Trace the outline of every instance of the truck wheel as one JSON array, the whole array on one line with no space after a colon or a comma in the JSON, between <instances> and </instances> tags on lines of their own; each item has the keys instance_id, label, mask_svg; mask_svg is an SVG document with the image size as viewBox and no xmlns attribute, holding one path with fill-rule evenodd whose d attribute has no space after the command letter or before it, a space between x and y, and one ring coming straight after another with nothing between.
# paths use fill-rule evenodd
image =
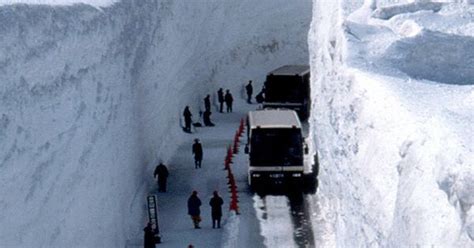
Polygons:
<instances>
[{"instance_id":1,"label":"truck wheel","mask_svg":"<svg viewBox=\"0 0 474 248\"><path fill-rule=\"evenodd\" d=\"M303 192L306 194L314 194L316 191L317 186L318 182L317 178L314 175L314 173L309 173L311 174L305 174L303 178Z\"/></svg>"},{"instance_id":2,"label":"truck wheel","mask_svg":"<svg viewBox=\"0 0 474 248\"><path fill-rule=\"evenodd\" d=\"M314 162L312 170L313 168L313 174L316 179L319 174L319 160L317 152L314 156Z\"/></svg>"}]
</instances>

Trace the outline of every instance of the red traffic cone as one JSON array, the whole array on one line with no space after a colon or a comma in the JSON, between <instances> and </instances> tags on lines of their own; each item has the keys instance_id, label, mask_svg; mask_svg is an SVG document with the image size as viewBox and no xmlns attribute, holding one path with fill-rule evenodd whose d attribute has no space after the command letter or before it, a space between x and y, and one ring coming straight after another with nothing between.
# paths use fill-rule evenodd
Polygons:
<instances>
[{"instance_id":1,"label":"red traffic cone","mask_svg":"<svg viewBox=\"0 0 474 248\"><path fill-rule=\"evenodd\" d=\"M239 131L239 135L240 137L243 133L244 129L244 120L242 117L240 121Z\"/></svg>"},{"instance_id":2,"label":"red traffic cone","mask_svg":"<svg viewBox=\"0 0 474 248\"><path fill-rule=\"evenodd\" d=\"M238 152L238 148L239 146L237 141L234 141L233 152L235 154L239 153Z\"/></svg>"},{"instance_id":3,"label":"red traffic cone","mask_svg":"<svg viewBox=\"0 0 474 248\"><path fill-rule=\"evenodd\" d=\"M233 155L231 146L229 146L227 152L227 156L229 157L230 161L231 163L232 161L232 159Z\"/></svg>"},{"instance_id":4,"label":"red traffic cone","mask_svg":"<svg viewBox=\"0 0 474 248\"><path fill-rule=\"evenodd\" d=\"M230 206L230 210L233 210L237 213L235 214L239 214L239 210L237 202L233 201L231 201Z\"/></svg>"}]
</instances>

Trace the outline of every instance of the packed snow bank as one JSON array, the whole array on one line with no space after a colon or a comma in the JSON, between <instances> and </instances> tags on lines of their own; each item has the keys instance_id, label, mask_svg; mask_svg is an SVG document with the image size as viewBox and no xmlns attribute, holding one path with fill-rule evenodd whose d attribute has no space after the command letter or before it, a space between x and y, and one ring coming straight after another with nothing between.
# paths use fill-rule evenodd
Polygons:
<instances>
[{"instance_id":1,"label":"packed snow bank","mask_svg":"<svg viewBox=\"0 0 474 248\"><path fill-rule=\"evenodd\" d=\"M468 247L473 246L473 233L474 151L473 129L474 111L472 77L474 70L472 66L473 6L446 4L437 14L431 11L399 12L389 20L371 19L373 5L360 3L358 11L353 1L342 1L335 3L315 0L309 41L312 70L312 86L314 103L311 121L311 132L321 160L319 201L328 203L320 205L322 218L316 224L328 226L336 233L320 240L330 245L349 246L413 246ZM380 8L390 1L377 1Z\"/></svg>"},{"instance_id":2,"label":"packed snow bank","mask_svg":"<svg viewBox=\"0 0 474 248\"><path fill-rule=\"evenodd\" d=\"M231 211L224 227L224 233L222 239L222 247L229 248L237 247L238 241L238 237L240 230L240 220L235 211Z\"/></svg>"},{"instance_id":3,"label":"packed snow bank","mask_svg":"<svg viewBox=\"0 0 474 248\"><path fill-rule=\"evenodd\" d=\"M48 5L65 5L82 4L86 4L91 5L97 7L106 7L111 5L114 3L120 1L118 0L0 0L0 6L4 5L21 4L27 4Z\"/></svg>"},{"instance_id":4,"label":"packed snow bank","mask_svg":"<svg viewBox=\"0 0 474 248\"><path fill-rule=\"evenodd\" d=\"M474 84L474 37L454 35L426 30L413 37L402 39L392 44L384 54L382 59L388 59L394 67L405 73L412 78L429 80L444 83L464 85Z\"/></svg>"},{"instance_id":5,"label":"packed snow bank","mask_svg":"<svg viewBox=\"0 0 474 248\"><path fill-rule=\"evenodd\" d=\"M430 11L437 12L441 10L443 3L433 2L414 2L416 3L403 4L386 7L379 8L374 11L372 15L373 17L387 20L391 18L396 15L407 13L411 13L420 11L424 10L425 11Z\"/></svg>"},{"instance_id":6,"label":"packed snow bank","mask_svg":"<svg viewBox=\"0 0 474 248\"><path fill-rule=\"evenodd\" d=\"M267 71L287 63L307 63L307 48L306 37L311 17L310 1L297 1L289 6L286 0L207 1L137 0L119 2L100 9L86 5L61 6L27 5L6 5L0 8L0 120L0 210L0 246L53 247L77 246L94 247L123 247L127 239L141 237L144 218L144 194L156 185L152 181L152 170L159 160L167 163L178 141L185 137L178 125L183 106L190 105L195 118L204 96L220 87L228 87L238 98L242 85L250 79L255 80L257 88Z\"/></svg>"}]
</instances>

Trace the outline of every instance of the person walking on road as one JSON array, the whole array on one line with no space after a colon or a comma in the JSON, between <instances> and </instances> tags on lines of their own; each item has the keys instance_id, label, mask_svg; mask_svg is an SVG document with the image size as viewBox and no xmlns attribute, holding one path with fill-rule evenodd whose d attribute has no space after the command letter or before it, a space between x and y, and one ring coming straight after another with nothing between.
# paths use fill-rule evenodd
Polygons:
<instances>
[{"instance_id":1,"label":"person walking on road","mask_svg":"<svg viewBox=\"0 0 474 248\"><path fill-rule=\"evenodd\" d=\"M223 109L224 99L225 101L224 97L224 93L222 88L220 88L217 93L218 95L218 101L220 105L220 113L223 113Z\"/></svg>"},{"instance_id":2,"label":"person walking on road","mask_svg":"<svg viewBox=\"0 0 474 248\"><path fill-rule=\"evenodd\" d=\"M193 191L191 196L188 199L187 206L188 204L188 214L190 215L194 225L195 230L196 229L200 229L199 223L201 222L200 211L201 201L197 195L197 191Z\"/></svg>"},{"instance_id":3,"label":"person walking on road","mask_svg":"<svg viewBox=\"0 0 474 248\"><path fill-rule=\"evenodd\" d=\"M158 191L161 192L166 192L167 184L167 178L169 174L167 167L162 163L161 163L155 168L154 173L154 178L157 178L158 182Z\"/></svg>"},{"instance_id":4,"label":"person walking on road","mask_svg":"<svg viewBox=\"0 0 474 248\"><path fill-rule=\"evenodd\" d=\"M185 124L184 131L190 133L191 133L191 129L192 115L189 109L189 106L186 106L183 112L183 115Z\"/></svg>"},{"instance_id":5,"label":"person walking on road","mask_svg":"<svg viewBox=\"0 0 474 248\"><path fill-rule=\"evenodd\" d=\"M211 109L211 105L210 96L209 93L204 99L204 101L205 111L209 111L210 113Z\"/></svg>"},{"instance_id":6,"label":"person walking on road","mask_svg":"<svg viewBox=\"0 0 474 248\"><path fill-rule=\"evenodd\" d=\"M253 91L252 80L249 80L249 83L246 85L245 90L246 88L247 98L247 103L251 104L251 102Z\"/></svg>"},{"instance_id":7,"label":"person walking on road","mask_svg":"<svg viewBox=\"0 0 474 248\"><path fill-rule=\"evenodd\" d=\"M224 98L226 104L227 112L232 112L233 97L229 90L227 88Z\"/></svg>"},{"instance_id":8,"label":"person walking on road","mask_svg":"<svg viewBox=\"0 0 474 248\"><path fill-rule=\"evenodd\" d=\"M195 169L201 168L201 165L203 157L203 151L201 143L200 144L199 139L194 139L195 142L192 147L192 153L194 154L195 164Z\"/></svg>"},{"instance_id":9,"label":"person walking on road","mask_svg":"<svg viewBox=\"0 0 474 248\"><path fill-rule=\"evenodd\" d=\"M215 126L214 122L213 124L212 122L210 118L210 117L212 113L209 111L205 111L203 114L203 121L205 126Z\"/></svg>"},{"instance_id":10,"label":"person walking on road","mask_svg":"<svg viewBox=\"0 0 474 248\"><path fill-rule=\"evenodd\" d=\"M217 191L214 191L213 196L210 201L209 204L211 207L212 227L212 228L216 228L216 224L218 229L219 228L220 228L221 219L222 215L222 211L223 199L219 196Z\"/></svg>"},{"instance_id":11,"label":"person walking on road","mask_svg":"<svg viewBox=\"0 0 474 248\"><path fill-rule=\"evenodd\" d=\"M144 248L155 248L155 243L154 234L153 230L152 225L151 223L148 223L146 227L142 230L144 230Z\"/></svg>"},{"instance_id":12,"label":"person walking on road","mask_svg":"<svg viewBox=\"0 0 474 248\"><path fill-rule=\"evenodd\" d=\"M263 103L265 99L265 87L262 87L261 91L257 94L255 98L256 98L257 103Z\"/></svg>"}]
</instances>

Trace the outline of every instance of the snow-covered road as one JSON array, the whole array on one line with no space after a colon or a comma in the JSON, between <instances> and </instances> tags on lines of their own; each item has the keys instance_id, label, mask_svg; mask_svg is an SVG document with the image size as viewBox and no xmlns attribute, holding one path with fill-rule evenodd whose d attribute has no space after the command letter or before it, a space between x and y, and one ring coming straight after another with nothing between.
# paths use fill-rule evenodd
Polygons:
<instances>
[{"instance_id":1,"label":"snow-covered road","mask_svg":"<svg viewBox=\"0 0 474 248\"><path fill-rule=\"evenodd\" d=\"M227 148L232 142L233 137L241 119L245 117L248 110L256 109L257 105L249 105L238 99L233 113L219 113L214 110L213 114L215 127L207 127L197 128L192 135L183 133L183 141L168 162L170 170L167 193L158 193L156 184L151 182L150 194L156 194L158 199L159 220L162 242L159 247L185 247L191 244L197 247L314 247L313 231L311 227L310 213L305 199L300 197L290 199L285 196L258 196L250 192L247 186L247 155L240 153L235 155L232 168L236 176L239 194L239 216L234 216L228 211L230 198L228 191L226 174L223 163ZM225 201L224 208L223 229L212 229L211 225L210 208L208 203L214 189L218 191ZM197 190L203 204L201 207L202 229L194 229L191 220L187 214L186 200L193 190ZM201 169L195 169L191 148L194 138L199 138L203 146L204 152L204 157ZM128 247L139 247L142 243L142 233L137 232L136 237L126 243ZM242 145L246 142L244 137L241 142L241 152L243 149ZM131 216L142 216L139 212ZM146 180L152 180L151 176Z\"/></svg>"},{"instance_id":2,"label":"snow-covered road","mask_svg":"<svg viewBox=\"0 0 474 248\"><path fill-rule=\"evenodd\" d=\"M159 247L185 247L190 244L196 247L220 247L223 240L225 228L212 230L210 208L208 203L213 191L217 190L224 200L223 213L223 228L226 224L229 212L229 196L226 175L223 164L227 146L232 143L233 136L241 118L245 117L245 113L250 106L236 104L234 113L220 113L213 108L212 120L217 126L196 128L192 134L183 133L182 142L170 160L166 162L170 169L170 175L168 181L168 193L158 193L156 184L152 183L151 194L156 194L158 198L159 219L162 242ZM201 212L202 221L201 225L202 229L195 230L191 220L187 213L187 199L193 190L198 191L198 195L202 201ZM195 169L191 148L194 138L199 138L203 146L204 155L201 169ZM259 237L258 222L254 221L252 236L246 241L253 246L259 246L255 242ZM246 208L242 210L244 216L255 216L253 208ZM133 242L129 242L129 246L141 245L141 239L139 235ZM179 125L179 120L176 120L176 125ZM193 116L199 115L194 111ZM152 180L151 174L149 180Z\"/></svg>"},{"instance_id":3,"label":"snow-covered road","mask_svg":"<svg viewBox=\"0 0 474 248\"><path fill-rule=\"evenodd\" d=\"M193 134L186 134L185 142L181 144L169 163L171 168L168 184L169 190L167 193L162 193L158 194L158 204L160 212L160 219L163 243L161 247L186 247L186 245L192 244L196 247L219 247L223 229L212 229L211 222L210 206L208 204L214 190L217 190L223 198L225 203L223 207L224 217L223 215L224 224L227 216L229 205L229 197L223 162L226 152L226 146L232 142L233 135L241 117L243 117L242 111L231 113L219 113L214 111L213 115L214 119L215 127L207 127L197 128ZM194 229L190 218L187 214L187 210L186 203L188 198L193 190L198 191L198 195L202 202L201 211L201 216L203 220L201 224L202 229L198 230ZM191 149L194 138L199 138L203 146L204 156L201 169L194 169L194 161Z\"/></svg>"}]
</instances>

